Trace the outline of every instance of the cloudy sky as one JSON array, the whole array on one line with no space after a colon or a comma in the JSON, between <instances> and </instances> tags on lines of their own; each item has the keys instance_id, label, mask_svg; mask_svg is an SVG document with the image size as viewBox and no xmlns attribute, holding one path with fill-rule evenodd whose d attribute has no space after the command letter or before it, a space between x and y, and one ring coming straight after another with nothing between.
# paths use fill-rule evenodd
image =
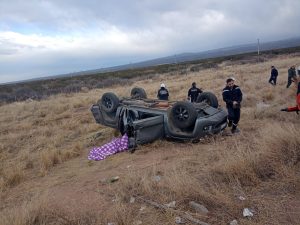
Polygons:
<instances>
[{"instance_id":1,"label":"cloudy sky","mask_svg":"<svg viewBox=\"0 0 300 225\"><path fill-rule=\"evenodd\" d=\"M271 41L300 36L300 0L184 0L43 0L0 0L0 83L99 68L136 62L186 52L198 52L206 50L246 43L255 43L258 37L261 42Z\"/></svg>"}]
</instances>

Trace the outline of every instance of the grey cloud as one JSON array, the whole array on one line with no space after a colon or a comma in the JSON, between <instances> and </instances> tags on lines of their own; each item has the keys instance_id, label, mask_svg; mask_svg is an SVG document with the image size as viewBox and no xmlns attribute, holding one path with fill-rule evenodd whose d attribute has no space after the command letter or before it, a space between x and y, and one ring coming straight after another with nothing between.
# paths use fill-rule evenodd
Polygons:
<instances>
[{"instance_id":1,"label":"grey cloud","mask_svg":"<svg viewBox=\"0 0 300 225\"><path fill-rule=\"evenodd\" d=\"M94 25L95 21L99 23L104 22L129 29L150 28L159 24L163 15L170 12L178 12L187 13L197 18L202 15L205 10L215 10L223 13L227 16L238 20L242 23L251 22L246 25L255 25L276 18L281 12L283 7L290 9L298 19L299 15L295 13L300 6L299 0L268 0L263 2L258 0L248 1L229 0L225 1L209 0L200 1L196 0L182 1L167 0L163 1L154 0L150 1L145 1L127 0L121 1L117 0L103 1L92 0L86 1L76 1L69 0L61 1L57 0L49 1L39 1L16 1L3 1L0 2L0 17L23 21L37 24L37 26L49 25L57 28L62 27L73 26L75 27L79 25L86 26ZM176 19L180 21L180 17Z\"/></svg>"},{"instance_id":2,"label":"grey cloud","mask_svg":"<svg viewBox=\"0 0 300 225\"><path fill-rule=\"evenodd\" d=\"M0 0L0 31L10 30L22 33L40 33L44 35L75 34L79 33L89 35L90 30L95 30L100 34L108 28L114 27L127 35L130 40L130 46L117 46L116 49L110 48L102 54L104 50L92 43L90 48L94 51L82 49L69 52L63 50L59 52L46 51L41 54L29 59L36 63L22 59L22 71L32 68L32 73L39 74L43 71L48 74L62 73L75 70L103 67L125 63L140 61L146 59L184 52L194 52L252 42L259 38L263 41L271 41L295 36L299 36L300 6L300 0L246 0L242 1L238 0L188 0L184 1L174 0L88 0L84 1L78 0L30 0L26 1L18 0ZM0 57L7 55L12 56L23 49L33 47L18 45L6 39L5 44L0 44ZM6 73L9 73L9 66L13 67L13 62L8 62L4 65L4 60L0 60L0 67L2 72L6 67ZM33 49L45 48L43 44ZM16 58L14 62L21 59ZM112 49L112 53L107 52Z\"/></svg>"}]
</instances>

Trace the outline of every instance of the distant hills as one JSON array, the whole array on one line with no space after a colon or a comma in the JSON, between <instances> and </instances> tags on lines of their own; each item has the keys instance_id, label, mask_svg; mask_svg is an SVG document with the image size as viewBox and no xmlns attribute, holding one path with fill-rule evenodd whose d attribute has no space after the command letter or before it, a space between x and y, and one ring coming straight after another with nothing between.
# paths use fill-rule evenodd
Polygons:
<instances>
[{"instance_id":1,"label":"distant hills","mask_svg":"<svg viewBox=\"0 0 300 225\"><path fill-rule=\"evenodd\" d=\"M79 72L55 76L55 77L68 76L74 76L79 75L92 74L104 72L110 72L129 69L140 68L159 65L166 64L171 64L197 60L209 58L213 58L232 55L240 54L245 53L256 52L258 49L258 43L250 43L252 44L247 44L228 47L221 48L217 49L194 53L185 53L154 59L140 62L111 67L98 69L94 70L90 70ZM260 51L263 51L277 49L287 48L300 46L300 37L295 37L297 38L292 38L283 40L268 42L263 42L259 44Z\"/></svg>"},{"instance_id":2,"label":"distant hills","mask_svg":"<svg viewBox=\"0 0 300 225\"><path fill-rule=\"evenodd\" d=\"M93 70L89 70L78 72L45 77L32 79L27 81L41 80L57 78L78 76L83 75L91 75L99 73L119 71L123 70L141 68L152 66L167 64L172 64L211 58L234 55L253 52L257 52L258 48L258 43L252 43L250 44L239 45L210 50L201 52L191 53L183 53L145 61L117 66L98 69ZM300 37L291 38L277 41L267 42L263 42L259 44L260 51L265 51L269 50L296 47L300 46Z\"/></svg>"}]
</instances>

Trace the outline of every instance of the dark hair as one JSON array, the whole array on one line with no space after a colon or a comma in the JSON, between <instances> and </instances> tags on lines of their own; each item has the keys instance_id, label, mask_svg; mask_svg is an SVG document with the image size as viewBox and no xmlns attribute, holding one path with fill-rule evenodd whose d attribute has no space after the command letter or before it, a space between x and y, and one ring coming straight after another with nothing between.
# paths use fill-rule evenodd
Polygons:
<instances>
[{"instance_id":1,"label":"dark hair","mask_svg":"<svg viewBox=\"0 0 300 225\"><path fill-rule=\"evenodd\" d=\"M234 81L234 79L230 78L229 77L226 81L226 83L228 83L232 81Z\"/></svg>"},{"instance_id":2,"label":"dark hair","mask_svg":"<svg viewBox=\"0 0 300 225\"><path fill-rule=\"evenodd\" d=\"M192 86L196 86L196 83L194 82L193 81Z\"/></svg>"}]
</instances>

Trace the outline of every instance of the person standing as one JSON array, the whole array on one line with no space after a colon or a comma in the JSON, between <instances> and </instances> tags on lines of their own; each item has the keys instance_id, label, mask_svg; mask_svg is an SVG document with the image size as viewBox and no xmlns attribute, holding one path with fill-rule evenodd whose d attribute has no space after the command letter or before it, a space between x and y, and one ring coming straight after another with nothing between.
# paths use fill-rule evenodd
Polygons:
<instances>
[{"instance_id":1,"label":"person standing","mask_svg":"<svg viewBox=\"0 0 300 225\"><path fill-rule=\"evenodd\" d=\"M228 127L232 127L231 130L232 133L238 133L239 129L237 128L240 118L241 108L240 110L242 99L242 92L239 87L240 86L235 85L235 80L232 76L226 80L226 86L223 90L222 94L224 102L226 103L226 107L228 111Z\"/></svg>"},{"instance_id":2,"label":"person standing","mask_svg":"<svg viewBox=\"0 0 300 225\"><path fill-rule=\"evenodd\" d=\"M278 74L278 70L274 67L276 66L271 66L271 75L269 81L270 84L275 85L276 85L277 78Z\"/></svg>"},{"instance_id":3,"label":"person standing","mask_svg":"<svg viewBox=\"0 0 300 225\"><path fill-rule=\"evenodd\" d=\"M193 81L192 86L188 91L188 97L192 103L197 101L197 98L200 93L202 93L202 90L196 87L196 83L194 82Z\"/></svg>"},{"instance_id":4,"label":"person standing","mask_svg":"<svg viewBox=\"0 0 300 225\"><path fill-rule=\"evenodd\" d=\"M295 66L294 64L293 67L292 65L288 71L288 80L286 88L289 88L291 84L296 77L296 73Z\"/></svg>"},{"instance_id":5,"label":"person standing","mask_svg":"<svg viewBox=\"0 0 300 225\"><path fill-rule=\"evenodd\" d=\"M159 88L157 96L159 100L168 100L169 94L168 90L167 90L165 85L163 82L160 86L160 90Z\"/></svg>"}]
</instances>

